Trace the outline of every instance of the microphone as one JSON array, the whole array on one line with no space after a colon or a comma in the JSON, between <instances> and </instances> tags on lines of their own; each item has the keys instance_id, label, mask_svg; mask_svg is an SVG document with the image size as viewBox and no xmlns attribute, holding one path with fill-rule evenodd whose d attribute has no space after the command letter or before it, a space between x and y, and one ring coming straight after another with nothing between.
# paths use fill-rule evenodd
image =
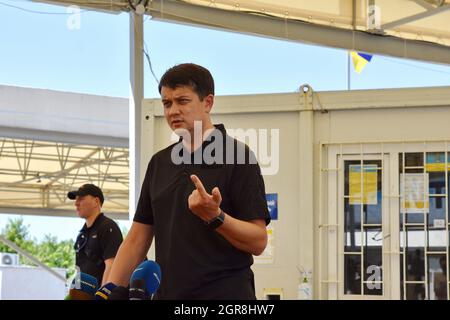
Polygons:
<instances>
[{"instance_id":1,"label":"microphone","mask_svg":"<svg viewBox=\"0 0 450 320\"><path fill-rule=\"evenodd\" d=\"M130 280L129 299L132 300L149 300L159 287L161 280L161 271L160 267L155 261L148 260L141 263L135 270L132 275Z\"/></svg>"},{"instance_id":2,"label":"microphone","mask_svg":"<svg viewBox=\"0 0 450 320\"><path fill-rule=\"evenodd\" d=\"M64 300L94 300L94 295L98 287L98 283L96 278L86 273L80 272L72 281L70 286L69 293Z\"/></svg>"}]
</instances>

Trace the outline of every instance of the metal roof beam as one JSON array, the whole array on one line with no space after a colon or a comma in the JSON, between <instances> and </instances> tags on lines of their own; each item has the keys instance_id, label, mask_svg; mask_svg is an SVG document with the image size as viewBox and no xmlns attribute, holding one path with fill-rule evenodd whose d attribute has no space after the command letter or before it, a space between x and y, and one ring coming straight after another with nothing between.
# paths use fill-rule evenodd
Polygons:
<instances>
[{"instance_id":1,"label":"metal roof beam","mask_svg":"<svg viewBox=\"0 0 450 320\"><path fill-rule=\"evenodd\" d=\"M0 126L0 137L16 139L30 139L31 136L34 141L49 141L65 143L86 145L90 145L110 147L118 147L129 148L128 137L124 138L108 136L93 135L52 131L47 131L31 129L12 127Z\"/></svg>"},{"instance_id":2,"label":"metal roof beam","mask_svg":"<svg viewBox=\"0 0 450 320\"><path fill-rule=\"evenodd\" d=\"M424 0L410 0L412 1L419 5L427 10L431 10L435 8L434 6L433 6L429 3Z\"/></svg>"},{"instance_id":3,"label":"metal roof beam","mask_svg":"<svg viewBox=\"0 0 450 320\"><path fill-rule=\"evenodd\" d=\"M450 10L450 5L443 5L443 6L427 10L427 11L414 15L407 17L394 21L381 25L381 29L390 29L409 23L426 18L444 12L448 10Z\"/></svg>"},{"instance_id":4,"label":"metal roof beam","mask_svg":"<svg viewBox=\"0 0 450 320\"><path fill-rule=\"evenodd\" d=\"M130 7L126 0L107 0L109 1L101 0L30 0L38 3L43 3L66 7L71 6L77 6L81 8L87 10L93 10L113 14L119 14L124 11L129 11Z\"/></svg>"},{"instance_id":5,"label":"metal roof beam","mask_svg":"<svg viewBox=\"0 0 450 320\"><path fill-rule=\"evenodd\" d=\"M351 50L355 50L377 54L446 64L450 64L450 47L429 42L414 40L407 40L392 36L383 36L361 31L356 31L333 27L314 24L302 21L287 20L280 18L257 15L251 15L241 12L224 10L212 7L204 7L182 2L155 0L149 4L148 12L156 19L194 25L207 26L217 29L226 30L279 39Z\"/></svg>"}]
</instances>

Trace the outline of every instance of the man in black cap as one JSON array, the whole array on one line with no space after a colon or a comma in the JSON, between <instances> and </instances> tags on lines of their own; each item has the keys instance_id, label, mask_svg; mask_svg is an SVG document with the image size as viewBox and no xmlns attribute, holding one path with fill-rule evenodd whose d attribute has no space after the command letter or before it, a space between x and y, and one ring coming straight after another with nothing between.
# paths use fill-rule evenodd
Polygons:
<instances>
[{"instance_id":1,"label":"man in black cap","mask_svg":"<svg viewBox=\"0 0 450 320\"><path fill-rule=\"evenodd\" d=\"M117 224L111 219L105 216L101 211L104 200L103 192L100 188L92 184L85 184L75 191L68 192L68 198L75 201L75 206L79 217L85 219L85 223L83 227L80 231L74 246L76 253L76 264L80 271L93 276L97 278L98 284L102 285L108 277L110 270L119 247L123 240L121 232Z\"/></svg>"}]
</instances>

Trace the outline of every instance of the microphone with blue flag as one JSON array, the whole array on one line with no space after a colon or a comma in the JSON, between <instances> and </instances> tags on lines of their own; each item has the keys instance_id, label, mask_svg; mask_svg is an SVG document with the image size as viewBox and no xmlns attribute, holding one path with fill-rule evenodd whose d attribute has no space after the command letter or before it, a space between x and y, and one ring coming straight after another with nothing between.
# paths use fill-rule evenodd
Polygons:
<instances>
[{"instance_id":1,"label":"microphone with blue flag","mask_svg":"<svg viewBox=\"0 0 450 320\"><path fill-rule=\"evenodd\" d=\"M150 300L159 287L161 282L161 271L160 267L156 262L151 260L148 260L141 263L135 270L132 275L130 280L129 299L132 300Z\"/></svg>"},{"instance_id":2,"label":"microphone with blue flag","mask_svg":"<svg viewBox=\"0 0 450 320\"><path fill-rule=\"evenodd\" d=\"M86 273L81 272L76 275L72 282L70 286L69 293L65 298L65 300L95 300L95 293L98 288L98 282L96 278Z\"/></svg>"}]
</instances>

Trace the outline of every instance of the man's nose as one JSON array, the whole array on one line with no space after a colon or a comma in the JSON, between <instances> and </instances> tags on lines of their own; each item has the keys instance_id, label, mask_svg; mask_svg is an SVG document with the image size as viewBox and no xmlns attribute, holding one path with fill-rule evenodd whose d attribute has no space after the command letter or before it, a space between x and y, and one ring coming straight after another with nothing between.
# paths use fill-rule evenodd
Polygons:
<instances>
[{"instance_id":1,"label":"man's nose","mask_svg":"<svg viewBox=\"0 0 450 320\"><path fill-rule=\"evenodd\" d=\"M169 110L169 114L170 116L179 114L180 113L180 109L179 106L175 103L173 103Z\"/></svg>"}]
</instances>

